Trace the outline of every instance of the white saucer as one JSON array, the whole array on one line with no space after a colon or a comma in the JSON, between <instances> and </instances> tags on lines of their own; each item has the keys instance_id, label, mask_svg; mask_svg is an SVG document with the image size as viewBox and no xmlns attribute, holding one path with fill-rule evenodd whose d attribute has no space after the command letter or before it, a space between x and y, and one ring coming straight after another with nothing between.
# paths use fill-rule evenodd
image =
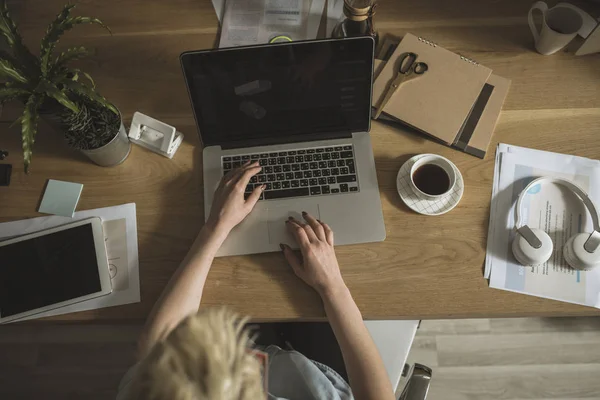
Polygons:
<instances>
[{"instance_id":1,"label":"white saucer","mask_svg":"<svg viewBox=\"0 0 600 400\"><path fill-rule=\"evenodd\" d=\"M426 199L416 195L411 188L410 179L410 174L411 168L415 162L426 154L421 154L413 157L403 164L398 173L396 182L399 195L406 205L414 211L421 214L428 215L440 215L448 212L454 208L461 200L464 190L464 181L462 176L457 167L453 165L456 175L456 184L452 192L439 199L433 200Z\"/></svg>"}]
</instances>

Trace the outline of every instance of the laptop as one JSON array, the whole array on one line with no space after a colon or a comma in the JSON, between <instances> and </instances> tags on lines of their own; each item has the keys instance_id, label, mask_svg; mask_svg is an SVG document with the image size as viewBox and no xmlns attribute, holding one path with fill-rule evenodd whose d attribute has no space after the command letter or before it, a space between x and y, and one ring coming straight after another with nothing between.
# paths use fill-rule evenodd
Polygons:
<instances>
[{"instance_id":1,"label":"laptop","mask_svg":"<svg viewBox=\"0 0 600 400\"><path fill-rule=\"evenodd\" d=\"M305 211L330 225L335 234L336 245L383 241L386 235L370 135L371 91L372 87L374 43L373 38L362 37L297 42L185 52L180 57L186 83L203 147L203 168L205 217L209 215L215 190L224 174L248 161L259 161L262 171L250 181L246 189L248 195L256 185L266 184L266 190L250 215L233 230L219 251L218 256L249 254L280 251L280 242L297 248L284 223L290 215L302 221L301 212Z\"/></svg>"}]
</instances>

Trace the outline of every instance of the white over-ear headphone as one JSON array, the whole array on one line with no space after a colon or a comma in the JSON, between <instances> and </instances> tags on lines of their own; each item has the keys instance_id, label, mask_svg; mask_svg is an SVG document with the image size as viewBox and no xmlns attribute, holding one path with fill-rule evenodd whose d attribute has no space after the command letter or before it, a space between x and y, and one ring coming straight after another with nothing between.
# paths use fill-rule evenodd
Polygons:
<instances>
[{"instance_id":1,"label":"white over-ear headphone","mask_svg":"<svg viewBox=\"0 0 600 400\"><path fill-rule=\"evenodd\" d=\"M532 266L542 264L549 260L553 251L553 243L549 235L541 229L531 228L526 225L522 225L521 216L521 210L523 199L527 193L534 185L546 182L557 184L567 188L577 195L582 201L590 213L592 218L594 232L590 233L579 233L568 239L563 248L563 255L568 264L573 268L579 270L590 270L600 265L600 215L588 195L576 185L566 180L550 178L538 178L529 183L520 194L516 206L516 235L512 243L512 251L518 262L527 266Z\"/></svg>"}]
</instances>

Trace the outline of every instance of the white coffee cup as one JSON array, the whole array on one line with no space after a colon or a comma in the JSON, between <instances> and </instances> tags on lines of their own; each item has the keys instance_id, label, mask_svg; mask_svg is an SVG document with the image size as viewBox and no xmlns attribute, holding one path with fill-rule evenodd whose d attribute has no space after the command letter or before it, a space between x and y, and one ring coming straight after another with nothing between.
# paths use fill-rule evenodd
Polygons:
<instances>
[{"instance_id":1,"label":"white coffee cup","mask_svg":"<svg viewBox=\"0 0 600 400\"><path fill-rule=\"evenodd\" d=\"M454 164L447 159L441 156L433 154L425 154L417 160L412 166L410 172L410 186L413 191L418 197L433 200L442 198L452 192L455 188L457 179ZM442 168L448 178L448 183L447 188L440 188L444 190L437 194L428 193L420 189L415 181L415 172L420 168L428 164L435 165Z\"/></svg>"},{"instance_id":2,"label":"white coffee cup","mask_svg":"<svg viewBox=\"0 0 600 400\"><path fill-rule=\"evenodd\" d=\"M538 1L532 5L529 11L528 18L529 25L534 38L535 47L538 52L543 55L550 55L560 50L573 40L583 25L583 20L581 15L574 9L560 4L554 7L549 9L546 3L542 1ZM536 28L533 18L533 10L539 10L542 14L542 22L540 31Z\"/></svg>"}]
</instances>

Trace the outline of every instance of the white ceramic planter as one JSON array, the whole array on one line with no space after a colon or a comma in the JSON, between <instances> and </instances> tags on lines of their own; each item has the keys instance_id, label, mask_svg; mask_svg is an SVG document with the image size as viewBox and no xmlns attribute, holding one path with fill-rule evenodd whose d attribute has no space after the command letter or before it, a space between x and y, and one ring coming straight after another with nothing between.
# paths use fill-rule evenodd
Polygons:
<instances>
[{"instance_id":1,"label":"white ceramic planter","mask_svg":"<svg viewBox=\"0 0 600 400\"><path fill-rule=\"evenodd\" d=\"M122 122L121 122L118 134L107 144L99 148L91 150L79 150L84 154L92 161L99 166L108 167L119 165L127 158L131 150L131 144Z\"/></svg>"}]
</instances>

